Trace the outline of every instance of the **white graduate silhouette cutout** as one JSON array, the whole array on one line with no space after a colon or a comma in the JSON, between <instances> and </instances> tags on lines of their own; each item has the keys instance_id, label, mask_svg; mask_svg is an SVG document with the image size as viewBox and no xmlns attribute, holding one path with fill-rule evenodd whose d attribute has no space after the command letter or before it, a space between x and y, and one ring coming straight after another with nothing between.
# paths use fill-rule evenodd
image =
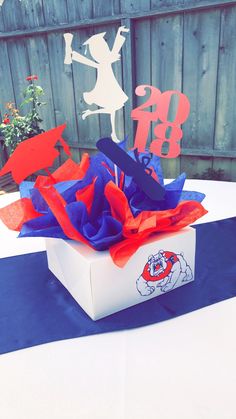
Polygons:
<instances>
[{"instance_id":1,"label":"white graduate silhouette cutout","mask_svg":"<svg viewBox=\"0 0 236 419\"><path fill-rule=\"evenodd\" d=\"M94 110L87 109L83 112L82 117L84 119L89 116L95 114L109 114L111 123L111 138L116 142L120 142L116 135L115 124L115 115L116 111L122 108L128 99L118 82L113 72L112 64L120 59L120 51L126 39L121 33L130 31L124 26L118 27L118 29L112 49L110 49L104 37L106 32L99 33L92 36L82 44L89 47L89 51L94 61L77 52L72 50L73 35L69 33L64 34L66 47L64 64L70 64L74 61L93 67L97 69L97 78L95 86L90 92L84 92L83 95L85 102L89 105L95 104L101 108Z\"/></svg>"}]
</instances>

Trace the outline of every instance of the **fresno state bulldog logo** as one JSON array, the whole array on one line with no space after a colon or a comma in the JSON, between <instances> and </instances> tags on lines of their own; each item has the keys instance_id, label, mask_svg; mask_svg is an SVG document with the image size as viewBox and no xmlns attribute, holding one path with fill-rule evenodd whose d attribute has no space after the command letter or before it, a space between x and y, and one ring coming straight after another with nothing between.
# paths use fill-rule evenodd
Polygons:
<instances>
[{"instance_id":1,"label":"fresno state bulldog logo","mask_svg":"<svg viewBox=\"0 0 236 419\"><path fill-rule=\"evenodd\" d=\"M160 250L157 254L149 256L148 260L144 267L143 271L139 278L137 279L136 284L138 292L143 296L147 296L151 294L158 288L162 292L166 292L172 289L176 286L178 286L180 282L187 282L192 280L193 278L192 270L184 258L183 253L177 254L173 252L169 251Z\"/></svg>"}]
</instances>

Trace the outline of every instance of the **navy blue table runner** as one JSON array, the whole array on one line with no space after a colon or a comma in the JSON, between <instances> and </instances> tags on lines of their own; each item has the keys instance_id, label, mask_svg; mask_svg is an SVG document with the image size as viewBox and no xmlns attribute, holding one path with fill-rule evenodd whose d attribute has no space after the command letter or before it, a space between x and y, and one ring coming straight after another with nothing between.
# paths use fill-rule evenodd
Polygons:
<instances>
[{"instance_id":1,"label":"navy blue table runner","mask_svg":"<svg viewBox=\"0 0 236 419\"><path fill-rule=\"evenodd\" d=\"M201 308L232 297L236 296L236 217L195 226L197 234L197 243L195 281L161 296L122 311L95 322L91 320L70 295L60 282L53 275L48 269L47 264L46 252L42 252L0 259L0 354L49 342L95 334L134 328L163 321Z\"/></svg>"}]
</instances>

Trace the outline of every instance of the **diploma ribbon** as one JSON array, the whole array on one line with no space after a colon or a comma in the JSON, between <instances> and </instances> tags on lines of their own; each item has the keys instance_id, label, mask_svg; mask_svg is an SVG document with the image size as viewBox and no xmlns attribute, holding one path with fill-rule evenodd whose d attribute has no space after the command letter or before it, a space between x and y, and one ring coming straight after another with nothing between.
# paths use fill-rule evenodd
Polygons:
<instances>
[{"instance_id":1,"label":"diploma ribbon","mask_svg":"<svg viewBox=\"0 0 236 419\"><path fill-rule=\"evenodd\" d=\"M136 162L142 166L149 175L152 175L153 171L153 169L149 167L148 166L151 161L153 155L154 154L150 153L150 156L142 156L142 157L141 161L140 161L138 149L136 148L134 151L134 155Z\"/></svg>"}]
</instances>

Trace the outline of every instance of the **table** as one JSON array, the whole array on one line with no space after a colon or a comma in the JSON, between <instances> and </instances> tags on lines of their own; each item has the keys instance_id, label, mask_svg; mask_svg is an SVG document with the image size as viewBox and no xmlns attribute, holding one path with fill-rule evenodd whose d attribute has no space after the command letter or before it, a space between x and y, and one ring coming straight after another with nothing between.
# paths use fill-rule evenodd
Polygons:
<instances>
[{"instance_id":1,"label":"table","mask_svg":"<svg viewBox=\"0 0 236 419\"><path fill-rule=\"evenodd\" d=\"M56 342L7 354L0 357L0 418L7 419L142 419L236 419L235 397L236 379L236 329L234 323L236 316L236 299L233 298L174 319L157 324L137 329ZM211 221L236 216L236 210L233 203L236 192L236 183L193 180L187 180L185 186L185 190L197 190L207 194L204 205L209 211L198 223ZM0 258L44 249L44 240L36 238L15 239L17 234L0 225L1 244L0 249ZM18 198L18 193L4 195L0 199L0 207Z\"/></svg>"}]
</instances>

